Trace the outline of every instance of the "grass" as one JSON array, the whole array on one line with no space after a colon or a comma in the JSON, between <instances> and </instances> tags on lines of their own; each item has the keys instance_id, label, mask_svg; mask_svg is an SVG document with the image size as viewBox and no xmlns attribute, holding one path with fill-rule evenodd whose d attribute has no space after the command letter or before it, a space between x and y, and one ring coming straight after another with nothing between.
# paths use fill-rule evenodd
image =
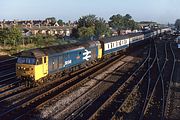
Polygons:
<instances>
[{"instance_id":1,"label":"grass","mask_svg":"<svg viewBox=\"0 0 180 120\"><path fill-rule=\"evenodd\" d=\"M12 46L8 45L6 46L0 45L0 55L12 55L25 50L36 48L41 48L49 46L60 45L70 44L73 43L78 42L75 40L68 40L56 39L58 40L53 41L55 40L51 41L46 41L42 42L39 44L32 44L34 43L24 45L20 45Z\"/></svg>"}]
</instances>

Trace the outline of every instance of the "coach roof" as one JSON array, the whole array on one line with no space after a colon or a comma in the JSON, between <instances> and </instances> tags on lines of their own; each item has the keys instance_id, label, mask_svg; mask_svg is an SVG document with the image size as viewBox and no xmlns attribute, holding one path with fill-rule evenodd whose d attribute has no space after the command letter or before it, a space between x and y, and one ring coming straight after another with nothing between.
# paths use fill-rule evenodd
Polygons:
<instances>
[{"instance_id":1,"label":"coach roof","mask_svg":"<svg viewBox=\"0 0 180 120\"><path fill-rule=\"evenodd\" d=\"M129 38L128 37L128 35L123 35L119 36L116 36L104 38L103 38L99 41L104 41L102 42L107 43L121 40Z\"/></svg>"}]
</instances>

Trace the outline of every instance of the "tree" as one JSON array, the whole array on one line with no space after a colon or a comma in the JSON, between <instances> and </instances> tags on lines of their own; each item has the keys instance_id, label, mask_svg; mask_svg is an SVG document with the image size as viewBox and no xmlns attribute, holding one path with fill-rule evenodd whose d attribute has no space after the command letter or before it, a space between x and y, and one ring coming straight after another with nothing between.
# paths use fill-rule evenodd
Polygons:
<instances>
[{"instance_id":1,"label":"tree","mask_svg":"<svg viewBox=\"0 0 180 120\"><path fill-rule=\"evenodd\" d=\"M15 28L17 27L13 27L11 28L5 28L1 30L0 31L0 36L1 44L3 41L5 47L7 45L5 44L13 45L14 45L14 46L18 44L16 43L20 43L22 39L22 34L20 30L21 29Z\"/></svg>"},{"instance_id":2,"label":"tree","mask_svg":"<svg viewBox=\"0 0 180 120\"><path fill-rule=\"evenodd\" d=\"M89 15L85 16L80 17L79 21L78 19L78 28L83 27L90 27L94 26L97 19L96 15Z\"/></svg>"},{"instance_id":3,"label":"tree","mask_svg":"<svg viewBox=\"0 0 180 120\"><path fill-rule=\"evenodd\" d=\"M120 33L120 30L122 30L124 26L123 20L123 16L122 16L119 14L115 15L113 15L113 16L108 19L110 19L109 23L110 27L114 28L116 30Z\"/></svg>"},{"instance_id":4,"label":"tree","mask_svg":"<svg viewBox=\"0 0 180 120\"><path fill-rule=\"evenodd\" d=\"M56 22L61 26L65 25L64 24L63 20L60 19Z\"/></svg>"},{"instance_id":5,"label":"tree","mask_svg":"<svg viewBox=\"0 0 180 120\"><path fill-rule=\"evenodd\" d=\"M14 42L14 46L19 42L21 42L22 38L22 34L20 30L21 29L19 29L15 27L14 27L10 29L10 37L13 41Z\"/></svg>"},{"instance_id":6,"label":"tree","mask_svg":"<svg viewBox=\"0 0 180 120\"><path fill-rule=\"evenodd\" d=\"M50 23L48 24L54 25L56 22L56 18L54 17L51 17L44 19Z\"/></svg>"},{"instance_id":7,"label":"tree","mask_svg":"<svg viewBox=\"0 0 180 120\"><path fill-rule=\"evenodd\" d=\"M70 36L76 38L78 38L79 37L78 30L77 28L73 28Z\"/></svg>"},{"instance_id":8,"label":"tree","mask_svg":"<svg viewBox=\"0 0 180 120\"><path fill-rule=\"evenodd\" d=\"M88 39L93 36L94 36L94 27L82 27L78 29L78 33L81 39Z\"/></svg>"},{"instance_id":9,"label":"tree","mask_svg":"<svg viewBox=\"0 0 180 120\"><path fill-rule=\"evenodd\" d=\"M123 17L129 20L133 19L131 18L133 17L129 14L127 14Z\"/></svg>"},{"instance_id":10,"label":"tree","mask_svg":"<svg viewBox=\"0 0 180 120\"><path fill-rule=\"evenodd\" d=\"M108 26L106 25L106 21L102 18L98 18L100 19L96 20L95 25L95 35L98 37L102 37L104 35L108 35L109 36L110 31Z\"/></svg>"},{"instance_id":11,"label":"tree","mask_svg":"<svg viewBox=\"0 0 180 120\"><path fill-rule=\"evenodd\" d=\"M180 30L180 19L177 19L175 23L175 26L178 31Z\"/></svg>"},{"instance_id":12,"label":"tree","mask_svg":"<svg viewBox=\"0 0 180 120\"><path fill-rule=\"evenodd\" d=\"M120 31L123 30L127 30L128 29L133 30L139 27L138 26L137 24L132 18L129 14L127 14L124 16L123 16L119 14L116 15L114 15L111 17L110 18L109 24L110 26L111 27L118 31L119 35L120 33Z\"/></svg>"}]
</instances>

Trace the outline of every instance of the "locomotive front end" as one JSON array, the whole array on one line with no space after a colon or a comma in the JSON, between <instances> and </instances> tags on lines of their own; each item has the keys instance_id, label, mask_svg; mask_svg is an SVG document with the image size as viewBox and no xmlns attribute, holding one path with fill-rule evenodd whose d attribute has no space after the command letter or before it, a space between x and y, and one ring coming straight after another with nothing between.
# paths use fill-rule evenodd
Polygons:
<instances>
[{"instance_id":1,"label":"locomotive front end","mask_svg":"<svg viewBox=\"0 0 180 120\"><path fill-rule=\"evenodd\" d=\"M35 79L35 65L36 61L35 58L20 57L19 57L16 64L16 74L17 78L21 79L23 81L34 81Z\"/></svg>"}]
</instances>

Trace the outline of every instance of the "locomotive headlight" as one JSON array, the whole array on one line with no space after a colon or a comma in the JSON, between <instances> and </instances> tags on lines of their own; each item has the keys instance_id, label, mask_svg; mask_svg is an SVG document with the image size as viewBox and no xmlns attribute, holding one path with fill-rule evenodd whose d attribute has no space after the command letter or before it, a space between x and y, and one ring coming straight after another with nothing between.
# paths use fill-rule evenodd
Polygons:
<instances>
[{"instance_id":1,"label":"locomotive headlight","mask_svg":"<svg viewBox=\"0 0 180 120\"><path fill-rule=\"evenodd\" d=\"M25 70L27 68L22 68Z\"/></svg>"}]
</instances>

